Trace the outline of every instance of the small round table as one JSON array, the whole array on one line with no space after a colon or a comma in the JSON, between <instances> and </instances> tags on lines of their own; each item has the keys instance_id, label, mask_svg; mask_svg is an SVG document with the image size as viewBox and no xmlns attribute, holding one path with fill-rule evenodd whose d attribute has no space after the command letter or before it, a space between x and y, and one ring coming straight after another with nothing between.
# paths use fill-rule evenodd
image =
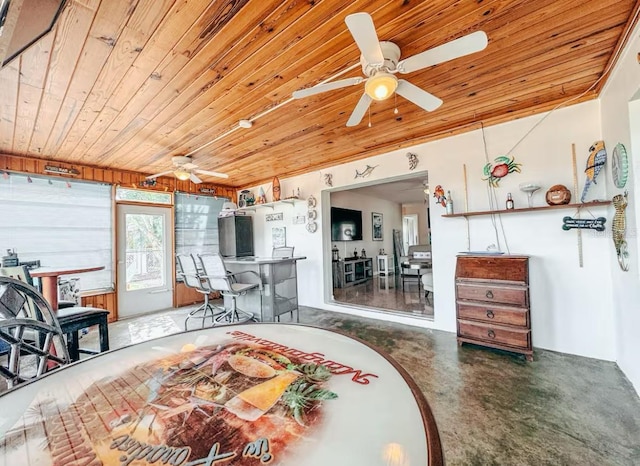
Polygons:
<instances>
[{"instance_id":1,"label":"small round table","mask_svg":"<svg viewBox=\"0 0 640 466\"><path fill-rule=\"evenodd\" d=\"M92 266L88 267L40 267L29 271L30 275L35 278L41 278L42 294L51 306L54 312L57 312L58 306L58 277L62 275L66 275L96 271L105 269L105 266Z\"/></svg>"}]
</instances>

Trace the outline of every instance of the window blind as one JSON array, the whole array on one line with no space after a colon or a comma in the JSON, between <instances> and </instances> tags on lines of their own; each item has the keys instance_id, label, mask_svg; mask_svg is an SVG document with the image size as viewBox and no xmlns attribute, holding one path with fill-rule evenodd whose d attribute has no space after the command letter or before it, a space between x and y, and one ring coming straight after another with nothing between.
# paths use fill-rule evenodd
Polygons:
<instances>
[{"instance_id":1,"label":"window blind","mask_svg":"<svg viewBox=\"0 0 640 466\"><path fill-rule=\"evenodd\" d=\"M7 249L15 249L21 262L39 260L42 266L62 267L105 266L104 270L77 275L82 292L93 290L113 288L112 254L112 215L111 186L102 184L22 175L12 174L0 178L0 255L5 255Z\"/></svg>"},{"instance_id":2,"label":"window blind","mask_svg":"<svg viewBox=\"0 0 640 466\"><path fill-rule=\"evenodd\" d=\"M175 238L176 246L174 251L178 254L195 254L219 252L218 217L223 205L229 199L176 193L175 198Z\"/></svg>"}]
</instances>

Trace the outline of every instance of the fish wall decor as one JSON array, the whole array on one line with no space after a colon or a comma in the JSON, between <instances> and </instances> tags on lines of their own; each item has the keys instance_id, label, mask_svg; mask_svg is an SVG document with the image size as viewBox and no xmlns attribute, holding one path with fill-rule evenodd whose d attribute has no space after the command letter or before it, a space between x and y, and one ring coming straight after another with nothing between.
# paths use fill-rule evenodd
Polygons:
<instances>
[{"instance_id":1,"label":"fish wall decor","mask_svg":"<svg viewBox=\"0 0 640 466\"><path fill-rule=\"evenodd\" d=\"M354 179L357 178L364 178L369 176L377 166L370 166L368 164L363 172L359 172L356 168L356 171Z\"/></svg>"},{"instance_id":2,"label":"fish wall decor","mask_svg":"<svg viewBox=\"0 0 640 466\"><path fill-rule=\"evenodd\" d=\"M590 153L586 164L585 173L587 177L580 200L583 204L585 201L587 192L591 184L592 183L596 184L596 178L605 164L607 157L604 141L596 141L589 149Z\"/></svg>"},{"instance_id":3,"label":"fish wall decor","mask_svg":"<svg viewBox=\"0 0 640 466\"><path fill-rule=\"evenodd\" d=\"M625 210L628 204L628 196L626 191L623 196L621 193L613 197L612 202L615 209L615 212L612 224L613 239L620 267L624 271L628 271L629 267L629 256L626 238L626 221Z\"/></svg>"}]
</instances>

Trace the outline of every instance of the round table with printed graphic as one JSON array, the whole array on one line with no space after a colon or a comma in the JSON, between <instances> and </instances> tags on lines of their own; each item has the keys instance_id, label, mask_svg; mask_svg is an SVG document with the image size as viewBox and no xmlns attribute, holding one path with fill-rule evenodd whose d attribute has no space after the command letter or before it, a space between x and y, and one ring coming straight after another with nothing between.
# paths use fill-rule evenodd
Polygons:
<instances>
[{"instance_id":1,"label":"round table with printed graphic","mask_svg":"<svg viewBox=\"0 0 640 466\"><path fill-rule=\"evenodd\" d=\"M93 464L116 465L140 464L205 465L260 465L265 464L319 466L328 465L442 465L443 459L437 426L425 398L407 372L389 356L359 340L334 331L299 325L272 323L259 323L203 329L171 335L111 351L70 365L0 395L0 461L4 464Z\"/></svg>"}]
</instances>

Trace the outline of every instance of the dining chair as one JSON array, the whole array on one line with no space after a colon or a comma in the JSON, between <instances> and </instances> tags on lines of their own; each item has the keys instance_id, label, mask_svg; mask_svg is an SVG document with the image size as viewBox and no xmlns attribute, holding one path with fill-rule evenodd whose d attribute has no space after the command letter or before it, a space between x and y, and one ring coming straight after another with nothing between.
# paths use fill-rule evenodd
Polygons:
<instances>
[{"instance_id":1,"label":"dining chair","mask_svg":"<svg viewBox=\"0 0 640 466\"><path fill-rule=\"evenodd\" d=\"M108 319L109 311L103 309L91 307L77 306L71 306L64 305L53 311L66 338L67 349L69 353L71 361L75 361L80 359L80 354L97 354L101 352L109 350L108 323ZM13 278L21 281L35 288L27 267L23 266L5 267L0 268L0 276ZM99 350L95 350L87 347L81 347L79 343L80 338L78 333L96 324L99 332Z\"/></svg>"},{"instance_id":2,"label":"dining chair","mask_svg":"<svg viewBox=\"0 0 640 466\"><path fill-rule=\"evenodd\" d=\"M206 319L211 318L212 326L215 321L215 316L224 312L224 308L218 306L214 306L209 302L210 294L216 290L211 289L206 281L201 278L202 273L199 272L195 258L189 254L176 254L177 270L177 275L182 278L184 285L195 290L204 295L204 303L196 309L191 311L187 316L184 323L185 327L185 332L188 328L188 321L191 319L200 319L202 322L202 328L204 328Z\"/></svg>"},{"instance_id":3,"label":"dining chair","mask_svg":"<svg viewBox=\"0 0 640 466\"><path fill-rule=\"evenodd\" d=\"M70 361L62 330L54 313L49 304L35 288L20 280L0 275L0 340L3 344L4 353L0 358L0 375L6 379L9 388L42 375L46 372L64 365Z\"/></svg>"},{"instance_id":4,"label":"dining chair","mask_svg":"<svg viewBox=\"0 0 640 466\"><path fill-rule=\"evenodd\" d=\"M215 318L215 325L247 322L247 321L256 319L253 313L237 308L236 297L244 295L253 290L259 291L261 300L263 287L260 275L254 271L242 271L233 273L228 272L221 254L202 254L198 256L204 274L201 278L206 281L209 288L220 292L225 297L229 297L231 301L231 307L226 309L224 313ZM246 283L238 282L238 276L249 274L254 276L255 283Z\"/></svg>"}]
</instances>

